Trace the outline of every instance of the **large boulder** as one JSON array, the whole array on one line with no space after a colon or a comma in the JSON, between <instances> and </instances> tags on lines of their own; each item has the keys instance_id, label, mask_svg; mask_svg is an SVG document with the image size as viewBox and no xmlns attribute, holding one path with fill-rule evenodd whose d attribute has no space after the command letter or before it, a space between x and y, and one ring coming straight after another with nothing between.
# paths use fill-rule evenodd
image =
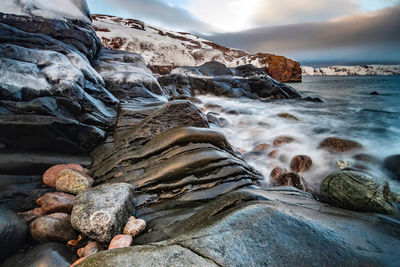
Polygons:
<instances>
[{"instance_id":1,"label":"large boulder","mask_svg":"<svg viewBox=\"0 0 400 267\"><path fill-rule=\"evenodd\" d=\"M106 184L89 189L82 192L76 197L71 217L72 226L80 232L93 239L102 243L107 243L116 235L121 233L125 225L129 218L133 213L134 207L134 192L133 187L125 183L118 183L114 184Z\"/></svg>"},{"instance_id":2,"label":"large boulder","mask_svg":"<svg viewBox=\"0 0 400 267\"><path fill-rule=\"evenodd\" d=\"M358 211L384 213L387 214L392 214L396 213L396 209L392 206L392 194L389 185L386 181L382 181L363 173L352 171L340 171L330 175L324 179L320 186L321 192L323 194L326 201L334 205L344 208Z\"/></svg>"},{"instance_id":3,"label":"large boulder","mask_svg":"<svg viewBox=\"0 0 400 267\"><path fill-rule=\"evenodd\" d=\"M398 180L400 180L400 155L394 155L389 157L388 157L384 160L383 165L384 169L388 171L392 176L394 178Z\"/></svg>"},{"instance_id":4,"label":"large boulder","mask_svg":"<svg viewBox=\"0 0 400 267\"><path fill-rule=\"evenodd\" d=\"M22 218L12 211L0 205L0 252L1 250L0 257L0 263L7 256L15 252L23 244L27 232L27 228L26 224Z\"/></svg>"},{"instance_id":5,"label":"large boulder","mask_svg":"<svg viewBox=\"0 0 400 267\"><path fill-rule=\"evenodd\" d=\"M44 244L41 244L34 247L27 251L28 252L18 254L7 259L0 267L34 267L38 266L45 267L69 267L73 263L76 258L76 256L72 249L71 249L65 245L58 243L48 243Z\"/></svg>"},{"instance_id":6,"label":"large boulder","mask_svg":"<svg viewBox=\"0 0 400 267\"><path fill-rule=\"evenodd\" d=\"M148 233L136 239L137 245L124 249L100 252L85 259L79 266L188 266L356 266L398 266L400 262L398 255L400 240L398 236L397 219L383 220L374 215L367 217L361 214L328 206L311 198L309 194L292 189L285 188L268 190L254 189L244 189L223 196L209 203L191 217L178 223L166 226L162 230ZM379 227L374 226L379 219Z\"/></svg>"}]
</instances>

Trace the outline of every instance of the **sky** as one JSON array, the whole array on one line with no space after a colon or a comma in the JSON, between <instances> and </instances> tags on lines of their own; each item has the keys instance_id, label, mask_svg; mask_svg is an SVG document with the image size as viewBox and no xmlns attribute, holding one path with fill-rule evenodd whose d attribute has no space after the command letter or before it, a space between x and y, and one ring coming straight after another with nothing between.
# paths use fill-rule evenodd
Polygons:
<instances>
[{"instance_id":1,"label":"sky","mask_svg":"<svg viewBox=\"0 0 400 267\"><path fill-rule=\"evenodd\" d=\"M226 46L242 49L253 53L262 52L281 54L298 60L305 64L313 65L358 64L380 63L387 64L400 63L400 0L221 0L86 0L93 14L106 14L139 19L151 24L173 30L190 32Z\"/></svg>"}]
</instances>

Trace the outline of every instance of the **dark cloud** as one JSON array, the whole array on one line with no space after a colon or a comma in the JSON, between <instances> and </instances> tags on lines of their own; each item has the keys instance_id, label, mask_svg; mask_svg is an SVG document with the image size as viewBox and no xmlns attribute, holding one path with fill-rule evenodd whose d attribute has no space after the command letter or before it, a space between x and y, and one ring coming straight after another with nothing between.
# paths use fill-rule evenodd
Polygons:
<instances>
[{"instance_id":1,"label":"dark cloud","mask_svg":"<svg viewBox=\"0 0 400 267\"><path fill-rule=\"evenodd\" d=\"M166 27L175 28L180 30L193 31L193 30L204 33L216 32L216 30L211 26L197 19L188 11L177 6L172 6L160 0L96 0L110 8L111 13L123 13L132 18L143 20L149 23L154 23Z\"/></svg>"},{"instance_id":2,"label":"dark cloud","mask_svg":"<svg viewBox=\"0 0 400 267\"><path fill-rule=\"evenodd\" d=\"M340 20L327 22L305 23L281 26L259 28L236 33L218 34L204 37L213 41L230 47L234 47L246 50L252 52L268 52L280 54L295 58L305 63L340 63L363 62L367 63L400 62L400 5L394 7L368 14L344 18Z\"/></svg>"}]
</instances>

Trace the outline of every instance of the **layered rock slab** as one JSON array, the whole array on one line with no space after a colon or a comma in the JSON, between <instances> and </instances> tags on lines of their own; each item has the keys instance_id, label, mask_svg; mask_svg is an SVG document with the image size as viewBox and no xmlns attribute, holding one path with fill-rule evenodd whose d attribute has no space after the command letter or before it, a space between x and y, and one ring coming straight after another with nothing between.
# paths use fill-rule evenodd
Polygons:
<instances>
[{"instance_id":1,"label":"layered rock slab","mask_svg":"<svg viewBox=\"0 0 400 267\"><path fill-rule=\"evenodd\" d=\"M204 260L203 264L214 266L294 266L348 265L357 266L367 265L374 266L397 266L400 261L397 252L400 248L399 229L399 220L377 215L367 215L334 208L314 200L307 193L287 188L266 190L244 189L223 196L211 202L191 217L175 224L166 227L162 230L144 235L135 242L149 245L139 245L116 251L101 252L86 259L80 266L130 266L138 261L144 266L168 266L169 259L178 254L194 255L191 257L174 257L176 266L190 266L192 258ZM152 255L148 262L142 262L141 259L147 259Z\"/></svg>"}]
</instances>

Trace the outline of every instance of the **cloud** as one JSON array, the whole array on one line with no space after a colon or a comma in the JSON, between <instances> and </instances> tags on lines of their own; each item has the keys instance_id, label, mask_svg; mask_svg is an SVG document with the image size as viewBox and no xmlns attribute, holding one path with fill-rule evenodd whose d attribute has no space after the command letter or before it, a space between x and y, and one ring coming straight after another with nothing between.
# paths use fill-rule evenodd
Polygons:
<instances>
[{"instance_id":1,"label":"cloud","mask_svg":"<svg viewBox=\"0 0 400 267\"><path fill-rule=\"evenodd\" d=\"M96 13L96 8L100 6L106 6L109 10L108 14L119 14L117 15L143 20L148 23L158 24L178 30L192 31L197 32L204 33L217 32L217 29L208 24L203 22L195 17L186 9L166 3L161 0L88 0L92 13Z\"/></svg>"},{"instance_id":2,"label":"cloud","mask_svg":"<svg viewBox=\"0 0 400 267\"><path fill-rule=\"evenodd\" d=\"M361 15L353 16L326 22L303 23L290 25L267 27L260 28L234 33L217 34L204 37L213 41L230 47L234 47L246 50L252 52L268 52L280 54L292 57L304 62L331 62L335 61L360 62L400 62L400 5L394 7Z\"/></svg>"}]
</instances>

